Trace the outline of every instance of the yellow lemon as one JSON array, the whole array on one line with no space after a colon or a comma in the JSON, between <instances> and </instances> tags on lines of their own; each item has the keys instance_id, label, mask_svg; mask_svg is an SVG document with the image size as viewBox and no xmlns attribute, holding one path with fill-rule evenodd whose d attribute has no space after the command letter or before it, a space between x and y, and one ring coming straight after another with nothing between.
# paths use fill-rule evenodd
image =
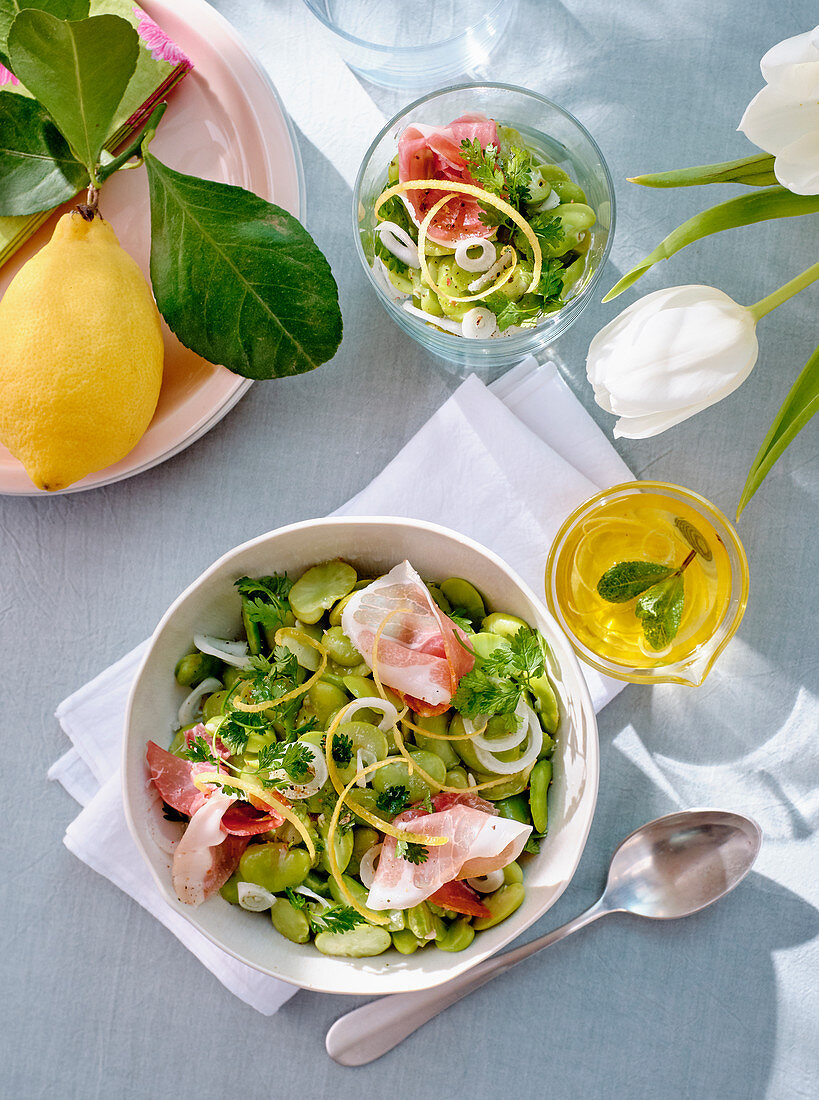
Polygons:
<instances>
[{"instance_id":1,"label":"yellow lemon","mask_svg":"<svg viewBox=\"0 0 819 1100\"><path fill-rule=\"evenodd\" d=\"M124 457L143 435L153 415L159 395L163 365L163 344L159 314L148 283L134 260L122 249L110 224L95 214L89 222L77 209L60 217L50 242L20 269L0 302L0 439L22 463L36 487L56 491Z\"/></svg>"}]
</instances>

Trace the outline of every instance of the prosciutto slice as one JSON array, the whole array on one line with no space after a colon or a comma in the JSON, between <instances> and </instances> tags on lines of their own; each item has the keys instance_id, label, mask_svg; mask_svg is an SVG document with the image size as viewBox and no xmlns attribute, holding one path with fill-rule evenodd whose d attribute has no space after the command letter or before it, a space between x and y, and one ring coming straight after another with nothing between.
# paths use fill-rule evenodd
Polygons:
<instances>
[{"instance_id":1,"label":"prosciutto slice","mask_svg":"<svg viewBox=\"0 0 819 1100\"><path fill-rule=\"evenodd\" d=\"M379 639L377 654L378 674L383 683L403 696L416 713L429 714L443 711L448 707L461 677L474 666L474 658L457 639L466 640L466 636L435 604L421 578L407 560L384 576L351 596L342 614L342 627L371 669L373 665L373 647L378 628L385 624Z\"/></svg>"},{"instance_id":2,"label":"prosciutto slice","mask_svg":"<svg viewBox=\"0 0 819 1100\"><path fill-rule=\"evenodd\" d=\"M172 871L173 886L180 901L191 906L198 906L220 889L237 868L241 856L248 844L249 836L228 834L222 827L222 817L236 799L214 792L193 815L174 853Z\"/></svg>"},{"instance_id":3,"label":"prosciutto slice","mask_svg":"<svg viewBox=\"0 0 819 1100\"><path fill-rule=\"evenodd\" d=\"M428 859L418 865L396 856L396 839L389 836L385 839L367 902L372 909L408 908L430 897L454 880L484 875L492 870L501 869L519 856L533 827L510 819L503 818L459 801L446 809L422 816L416 807L396 817L393 824L400 829L429 836L444 836L448 838L444 845L428 847Z\"/></svg>"},{"instance_id":4,"label":"prosciutto slice","mask_svg":"<svg viewBox=\"0 0 819 1100\"><path fill-rule=\"evenodd\" d=\"M226 832L234 835L250 837L278 828L284 822L284 818L273 810L259 810L245 801L237 801L226 810L221 820L221 828Z\"/></svg>"},{"instance_id":5,"label":"prosciutto slice","mask_svg":"<svg viewBox=\"0 0 819 1100\"><path fill-rule=\"evenodd\" d=\"M432 894L429 899L435 904L448 910L467 915L482 917L490 915L490 911L481 901L477 893L462 881L454 880L445 884Z\"/></svg>"},{"instance_id":6,"label":"prosciutto slice","mask_svg":"<svg viewBox=\"0 0 819 1100\"><path fill-rule=\"evenodd\" d=\"M489 144L499 145L496 122L480 114L467 114L442 127L412 124L401 133L398 144L400 182L424 179L435 179L475 183L461 154L461 142L478 140L483 150ZM471 237L490 237L495 230L480 221L480 208L477 200L467 195L459 195L440 210L430 224L428 235L431 240L447 245ZM447 193L445 185L440 189L418 190L405 193L404 199L415 221L419 224L433 205Z\"/></svg>"},{"instance_id":7,"label":"prosciutto slice","mask_svg":"<svg viewBox=\"0 0 819 1100\"><path fill-rule=\"evenodd\" d=\"M208 793L200 790L194 782L194 776L203 772L214 772L213 764L203 763L192 763L178 757L159 746L154 741L148 741L146 758L153 783L163 801L169 806L181 813L191 817L206 803L209 792L216 788L210 784Z\"/></svg>"}]
</instances>

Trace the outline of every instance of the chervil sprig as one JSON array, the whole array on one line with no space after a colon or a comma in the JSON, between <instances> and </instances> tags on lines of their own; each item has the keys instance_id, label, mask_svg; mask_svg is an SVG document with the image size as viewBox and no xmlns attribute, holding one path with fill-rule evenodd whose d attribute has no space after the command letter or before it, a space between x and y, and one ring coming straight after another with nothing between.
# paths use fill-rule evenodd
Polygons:
<instances>
[{"instance_id":1,"label":"chervil sprig","mask_svg":"<svg viewBox=\"0 0 819 1100\"><path fill-rule=\"evenodd\" d=\"M307 897L297 893L290 887L285 887L285 894L292 905L304 913L308 920L312 931L317 934L321 932L329 932L338 933L348 931L360 924L365 922L365 918L351 907L338 904L326 908L320 913L316 913L310 909Z\"/></svg>"},{"instance_id":2,"label":"chervil sprig","mask_svg":"<svg viewBox=\"0 0 819 1100\"><path fill-rule=\"evenodd\" d=\"M418 865L426 862L429 856L429 848L419 843L411 842L401 839L397 839L395 853L397 858L401 858L412 864Z\"/></svg>"}]
</instances>

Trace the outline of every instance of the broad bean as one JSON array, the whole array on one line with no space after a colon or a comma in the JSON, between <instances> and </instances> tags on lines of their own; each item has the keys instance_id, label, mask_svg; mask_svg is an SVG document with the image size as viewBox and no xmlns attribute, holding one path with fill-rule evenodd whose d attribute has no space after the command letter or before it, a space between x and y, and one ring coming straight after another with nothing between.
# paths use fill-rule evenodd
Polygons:
<instances>
[{"instance_id":1,"label":"broad bean","mask_svg":"<svg viewBox=\"0 0 819 1100\"><path fill-rule=\"evenodd\" d=\"M497 801L495 803L499 816L508 819L514 820L527 825L532 823L526 798L520 794L516 794Z\"/></svg>"},{"instance_id":2,"label":"broad bean","mask_svg":"<svg viewBox=\"0 0 819 1100\"><path fill-rule=\"evenodd\" d=\"M346 668L350 668L360 665L362 661L361 655L339 625L332 626L323 633L322 643L332 660Z\"/></svg>"},{"instance_id":3,"label":"broad bean","mask_svg":"<svg viewBox=\"0 0 819 1100\"><path fill-rule=\"evenodd\" d=\"M367 924L361 924L346 932L320 932L315 939L315 946L322 953L327 955L359 958L380 955L392 945L391 935L384 927Z\"/></svg>"},{"instance_id":4,"label":"broad bean","mask_svg":"<svg viewBox=\"0 0 819 1100\"><path fill-rule=\"evenodd\" d=\"M458 952L467 948L475 938L475 930L467 917L461 917L453 922L436 941L436 947L446 952Z\"/></svg>"},{"instance_id":5,"label":"broad bean","mask_svg":"<svg viewBox=\"0 0 819 1100\"><path fill-rule=\"evenodd\" d=\"M486 616L481 625L481 631L499 635L504 638L511 639L521 627L527 627L526 621L510 614L496 612Z\"/></svg>"},{"instance_id":6,"label":"broad bean","mask_svg":"<svg viewBox=\"0 0 819 1100\"><path fill-rule=\"evenodd\" d=\"M307 699L320 727L326 730L334 714L350 700L345 691L331 683L324 680L319 680L308 689Z\"/></svg>"},{"instance_id":7,"label":"broad bean","mask_svg":"<svg viewBox=\"0 0 819 1100\"><path fill-rule=\"evenodd\" d=\"M344 832L336 829L333 838L333 850L339 871L342 872L347 868L353 852L354 837L351 829ZM322 843L318 866L325 871L328 875L332 874L328 850L328 842L329 820L324 824L319 824L318 830Z\"/></svg>"},{"instance_id":8,"label":"broad bean","mask_svg":"<svg viewBox=\"0 0 819 1100\"><path fill-rule=\"evenodd\" d=\"M202 711L203 719L207 721L220 715L228 692L223 690L215 692L207 697L203 704Z\"/></svg>"},{"instance_id":9,"label":"broad bean","mask_svg":"<svg viewBox=\"0 0 819 1100\"><path fill-rule=\"evenodd\" d=\"M303 911L294 907L290 901L284 898L277 898L270 911L272 925L279 933L292 942L300 944L308 942L310 938L310 926L308 918Z\"/></svg>"},{"instance_id":10,"label":"broad bean","mask_svg":"<svg viewBox=\"0 0 819 1100\"><path fill-rule=\"evenodd\" d=\"M353 590L357 577L356 570L346 562L335 560L316 565L306 571L294 584L289 595L290 605L297 618L309 624L318 622L324 612Z\"/></svg>"},{"instance_id":11,"label":"broad bean","mask_svg":"<svg viewBox=\"0 0 819 1100\"><path fill-rule=\"evenodd\" d=\"M410 775L407 762L401 758L396 758L396 763L384 767L373 773L372 786L378 792L382 792L391 786L402 785L408 789L410 802L416 802L423 799L429 794L433 793L426 781L415 771ZM420 749L410 751L409 755L435 782L439 787L445 785L446 767L442 759L434 753Z\"/></svg>"},{"instance_id":12,"label":"broad bean","mask_svg":"<svg viewBox=\"0 0 819 1100\"><path fill-rule=\"evenodd\" d=\"M452 607L461 609L476 627L487 614L483 598L476 588L468 581L461 578L450 578L441 583L440 589Z\"/></svg>"},{"instance_id":13,"label":"broad bean","mask_svg":"<svg viewBox=\"0 0 819 1100\"><path fill-rule=\"evenodd\" d=\"M417 937L408 929L402 929L391 934L392 944L399 953L406 955L413 954L421 944Z\"/></svg>"},{"instance_id":14,"label":"broad bean","mask_svg":"<svg viewBox=\"0 0 819 1100\"><path fill-rule=\"evenodd\" d=\"M316 672L321 662L321 654L304 639L311 637L304 630L291 627L284 627L279 633L280 641L296 658L299 665L311 672Z\"/></svg>"},{"instance_id":15,"label":"broad bean","mask_svg":"<svg viewBox=\"0 0 819 1100\"><path fill-rule=\"evenodd\" d=\"M420 941L425 942L436 938L436 930L435 920L441 918L435 918L424 901L407 910L405 914L406 922L409 929Z\"/></svg>"},{"instance_id":16,"label":"broad bean","mask_svg":"<svg viewBox=\"0 0 819 1100\"><path fill-rule=\"evenodd\" d=\"M347 868L351 875L358 875L360 871L360 862L363 855L379 841L379 833L369 826L355 828L352 832L353 838L353 850Z\"/></svg>"},{"instance_id":17,"label":"broad bean","mask_svg":"<svg viewBox=\"0 0 819 1100\"><path fill-rule=\"evenodd\" d=\"M174 673L176 680L180 685L193 688L209 677L215 677L222 680L222 663L218 658L197 651L184 656L177 662Z\"/></svg>"},{"instance_id":18,"label":"broad bean","mask_svg":"<svg viewBox=\"0 0 819 1100\"><path fill-rule=\"evenodd\" d=\"M462 767L458 766L447 771L446 776L446 786L453 787L459 789L465 789L469 787L469 780L466 772Z\"/></svg>"},{"instance_id":19,"label":"broad bean","mask_svg":"<svg viewBox=\"0 0 819 1100\"><path fill-rule=\"evenodd\" d=\"M482 898L483 903L489 910L489 916L474 918L473 925L476 931L481 931L495 926L506 919L519 908L525 897L525 889L522 883L510 883L502 886L497 891Z\"/></svg>"},{"instance_id":20,"label":"broad bean","mask_svg":"<svg viewBox=\"0 0 819 1100\"><path fill-rule=\"evenodd\" d=\"M303 848L288 848L284 843L276 841L257 845L251 845L240 858L239 873L241 879L263 887L273 893L282 893L287 886L294 887L302 883L310 870L310 857Z\"/></svg>"},{"instance_id":21,"label":"broad bean","mask_svg":"<svg viewBox=\"0 0 819 1100\"><path fill-rule=\"evenodd\" d=\"M518 863L514 861L503 867L504 884L523 883L524 878L522 869Z\"/></svg>"},{"instance_id":22,"label":"broad bean","mask_svg":"<svg viewBox=\"0 0 819 1100\"><path fill-rule=\"evenodd\" d=\"M533 824L538 834L545 834L548 826L548 805L547 798L548 790L552 777L552 763L549 759L538 760L533 769L530 778L529 801Z\"/></svg>"},{"instance_id":23,"label":"broad bean","mask_svg":"<svg viewBox=\"0 0 819 1100\"><path fill-rule=\"evenodd\" d=\"M414 735L415 743L419 748L433 753L441 758L447 768L458 765L460 759L449 741L439 738L425 736L415 730ZM416 716L415 723L418 727L428 730L434 733L446 734L448 727L446 715L429 716Z\"/></svg>"}]
</instances>

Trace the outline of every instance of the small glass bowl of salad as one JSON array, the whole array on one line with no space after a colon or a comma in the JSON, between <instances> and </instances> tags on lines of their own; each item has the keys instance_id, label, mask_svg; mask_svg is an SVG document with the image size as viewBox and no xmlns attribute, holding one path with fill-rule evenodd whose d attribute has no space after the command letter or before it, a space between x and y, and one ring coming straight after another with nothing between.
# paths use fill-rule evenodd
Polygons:
<instances>
[{"instance_id":1,"label":"small glass bowl of salad","mask_svg":"<svg viewBox=\"0 0 819 1100\"><path fill-rule=\"evenodd\" d=\"M609 170L595 140L571 114L539 94L511 85L470 83L451 87L416 100L386 125L367 152L354 187L353 222L359 256L384 308L400 328L462 375L472 370L488 378L549 344L569 328L590 299L610 251L614 225L614 194Z\"/></svg>"}]
</instances>

